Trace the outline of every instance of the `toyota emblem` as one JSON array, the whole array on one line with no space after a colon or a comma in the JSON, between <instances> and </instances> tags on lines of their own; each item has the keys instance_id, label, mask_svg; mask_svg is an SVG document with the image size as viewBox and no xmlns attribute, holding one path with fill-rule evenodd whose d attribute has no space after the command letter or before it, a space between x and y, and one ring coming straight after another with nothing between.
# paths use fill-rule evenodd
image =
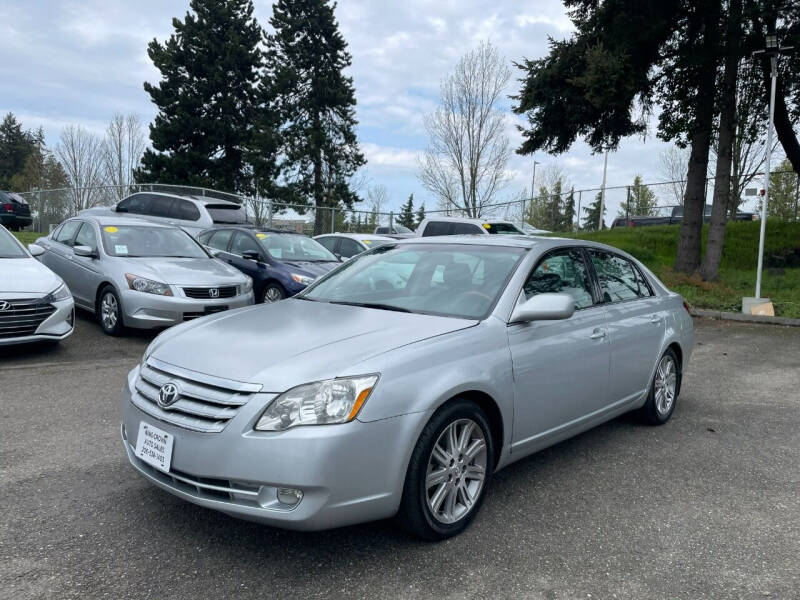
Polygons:
<instances>
[{"instance_id":1,"label":"toyota emblem","mask_svg":"<svg viewBox=\"0 0 800 600\"><path fill-rule=\"evenodd\" d=\"M209 294L210 298L218 298L220 293L218 288L212 288L210 289L209 290Z\"/></svg>"},{"instance_id":2,"label":"toyota emblem","mask_svg":"<svg viewBox=\"0 0 800 600\"><path fill-rule=\"evenodd\" d=\"M158 395L158 406L163 409L166 409L176 403L180 398L179 387L174 383L170 382L161 386Z\"/></svg>"},{"instance_id":3,"label":"toyota emblem","mask_svg":"<svg viewBox=\"0 0 800 600\"><path fill-rule=\"evenodd\" d=\"M0 301L0 312L6 311L11 309L12 307L11 303L3 300L4 301Z\"/></svg>"}]
</instances>

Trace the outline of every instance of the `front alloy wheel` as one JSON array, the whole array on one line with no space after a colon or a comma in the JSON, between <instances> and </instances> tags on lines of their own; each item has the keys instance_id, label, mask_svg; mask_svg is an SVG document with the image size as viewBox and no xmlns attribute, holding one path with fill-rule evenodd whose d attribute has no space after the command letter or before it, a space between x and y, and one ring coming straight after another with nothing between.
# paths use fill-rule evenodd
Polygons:
<instances>
[{"instance_id":1,"label":"front alloy wheel","mask_svg":"<svg viewBox=\"0 0 800 600\"><path fill-rule=\"evenodd\" d=\"M478 511L490 484L494 465L494 443L487 417L476 403L464 399L455 399L437 410L420 435L409 462L401 504L397 517L400 525L417 536L431 540L441 540L458 534L467 527Z\"/></svg>"},{"instance_id":2,"label":"front alloy wheel","mask_svg":"<svg viewBox=\"0 0 800 600\"><path fill-rule=\"evenodd\" d=\"M277 302L284 299L286 295L283 289L280 285L272 283L267 285L264 290L263 297L263 303L272 303Z\"/></svg>"},{"instance_id":3,"label":"front alloy wheel","mask_svg":"<svg viewBox=\"0 0 800 600\"><path fill-rule=\"evenodd\" d=\"M119 300L116 294L112 288L108 287L102 293L99 309L99 320L104 332L110 335L119 335L122 331L121 309Z\"/></svg>"}]
</instances>

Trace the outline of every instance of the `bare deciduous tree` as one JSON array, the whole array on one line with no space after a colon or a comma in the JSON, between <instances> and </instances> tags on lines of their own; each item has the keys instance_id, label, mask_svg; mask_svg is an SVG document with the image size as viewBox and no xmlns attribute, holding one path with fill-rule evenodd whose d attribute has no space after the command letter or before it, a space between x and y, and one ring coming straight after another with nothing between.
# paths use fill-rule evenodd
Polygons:
<instances>
[{"instance_id":1,"label":"bare deciduous tree","mask_svg":"<svg viewBox=\"0 0 800 600\"><path fill-rule=\"evenodd\" d=\"M377 226L380 222L381 215L388 198L388 193L386 187L381 184L377 184L370 187L367 191L367 200L369 204L370 215L369 216L369 221L372 226Z\"/></svg>"},{"instance_id":2,"label":"bare deciduous tree","mask_svg":"<svg viewBox=\"0 0 800 600\"><path fill-rule=\"evenodd\" d=\"M109 185L114 186L112 193L119 200L130 193L130 187L135 183L133 172L140 164L145 147L145 138L140 120L137 115L131 114L126 117L121 114L115 114L107 128L103 148L105 176Z\"/></svg>"},{"instance_id":3,"label":"bare deciduous tree","mask_svg":"<svg viewBox=\"0 0 800 600\"><path fill-rule=\"evenodd\" d=\"M668 202L673 205L682 205L685 192L690 151L686 148L681 148L677 146L670 146L662 151L659 155L659 175L667 182L665 186L669 192Z\"/></svg>"},{"instance_id":4,"label":"bare deciduous tree","mask_svg":"<svg viewBox=\"0 0 800 600\"><path fill-rule=\"evenodd\" d=\"M488 42L484 42L463 56L452 73L441 82L440 108L425 118L425 126L431 141L420 163L419 178L423 186L437 198L441 207L462 212L468 216L479 217L498 191L508 183L506 167L510 155L505 116L496 106L510 77L510 71L502 55Z\"/></svg>"},{"instance_id":5,"label":"bare deciduous tree","mask_svg":"<svg viewBox=\"0 0 800 600\"><path fill-rule=\"evenodd\" d=\"M102 187L105 183L105 177L104 144L102 139L79 125L69 125L62 129L59 143L56 149L55 153L67 176L70 186L70 209L73 214L81 210L92 207L100 203L103 197L103 191Z\"/></svg>"}]
</instances>

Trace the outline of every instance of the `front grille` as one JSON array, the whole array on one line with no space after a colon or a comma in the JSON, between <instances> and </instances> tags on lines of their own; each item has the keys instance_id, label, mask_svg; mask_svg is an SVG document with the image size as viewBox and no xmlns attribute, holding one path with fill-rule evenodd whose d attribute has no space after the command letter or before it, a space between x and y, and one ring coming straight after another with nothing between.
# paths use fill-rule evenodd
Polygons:
<instances>
[{"instance_id":1,"label":"front grille","mask_svg":"<svg viewBox=\"0 0 800 600\"><path fill-rule=\"evenodd\" d=\"M190 298L197 299L206 299L229 298L237 296L237 286L224 286L222 287L215 287L201 288L199 287L183 288L185 295ZM211 291L216 289L216 293Z\"/></svg>"},{"instance_id":2,"label":"front grille","mask_svg":"<svg viewBox=\"0 0 800 600\"><path fill-rule=\"evenodd\" d=\"M220 433L237 413L239 408L247 402L253 394L261 389L260 385L226 380L187 371L151 358L140 371L135 383L135 392L132 396L132 403L146 413L160 420L182 428L205 433ZM180 400L165 408L161 408L158 404L160 388L167 383L177 384L179 391Z\"/></svg>"},{"instance_id":3,"label":"front grille","mask_svg":"<svg viewBox=\"0 0 800 600\"><path fill-rule=\"evenodd\" d=\"M33 335L39 326L56 311L56 307L39 299L16 299L14 300L0 300L0 306L5 306L6 302L9 306L0 312L0 339L21 337Z\"/></svg>"}]
</instances>

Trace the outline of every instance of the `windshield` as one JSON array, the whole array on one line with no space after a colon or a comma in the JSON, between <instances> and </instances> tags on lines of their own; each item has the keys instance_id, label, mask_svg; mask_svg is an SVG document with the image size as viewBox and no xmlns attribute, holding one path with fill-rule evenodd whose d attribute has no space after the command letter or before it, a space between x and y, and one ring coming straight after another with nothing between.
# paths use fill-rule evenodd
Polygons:
<instances>
[{"instance_id":1,"label":"windshield","mask_svg":"<svg viewBox=\"0 0 800 600\"><path fill-rule=\"evenodd\" d=\"M394 229L395 233L400 234L414 233L413 232L413 231L407 227L404 226L399 224L395 224Z\"/></svg>"},{"instance_id":2,"label":"windshield","mask_svg":"<svg viewBox=\"0 0 800 600\"><path fill-rule=\"evenodd\" d=\"M9 232L2 228L0 228L0 259L28 258L28 255L17 241Z\"/></svg>"},{"instance_id":3,"label":"windshield","mask_svg":"<svg viewBox=\"0 0 800 600\"><path fill-rule=\"evenodd\" d=\"M161 257L184 258L208 258L206 251L188 234L184 231L176 228L119 225L101 227L104 249L109 256L120 257Z\"/></svg>"},{"instance_id":4,"label":"windshield","mask_svg":"<svg viewBox=\"0 0 800 600\"><path fill-rule=\"evenodd\" d=\"M263 247L273 259L284 261L336 262L339 260L327 249L314 239L298 234L288 234L265 232L260 232L255 234Z\"/></svg>"},{"instance_id":5,"label":"windshield","mask_svg":"<svg viewBox=\"0 0 800 600\"><path fill-rule=\"evenodd\" d=\"M382 309L473 319L481 319L488 315L523 253L523 249L477 245L451 244L416 244L396 245L388 244L372 251L356 256L343 266L310 287L299 297L318 301L365 306Z\"/></svg>"},{"instance_id":6,"label":"windshield","mask_svg":"<svg viewBox=\"0 0 800 600\"><path fill-rule=\"evenodd\" d=\"M492 223L490 222L486 228L490 234L507 234L524 235L522 231L521 231L515 226L513 224L501 222Z\"/></svg>"}]
</instances>

